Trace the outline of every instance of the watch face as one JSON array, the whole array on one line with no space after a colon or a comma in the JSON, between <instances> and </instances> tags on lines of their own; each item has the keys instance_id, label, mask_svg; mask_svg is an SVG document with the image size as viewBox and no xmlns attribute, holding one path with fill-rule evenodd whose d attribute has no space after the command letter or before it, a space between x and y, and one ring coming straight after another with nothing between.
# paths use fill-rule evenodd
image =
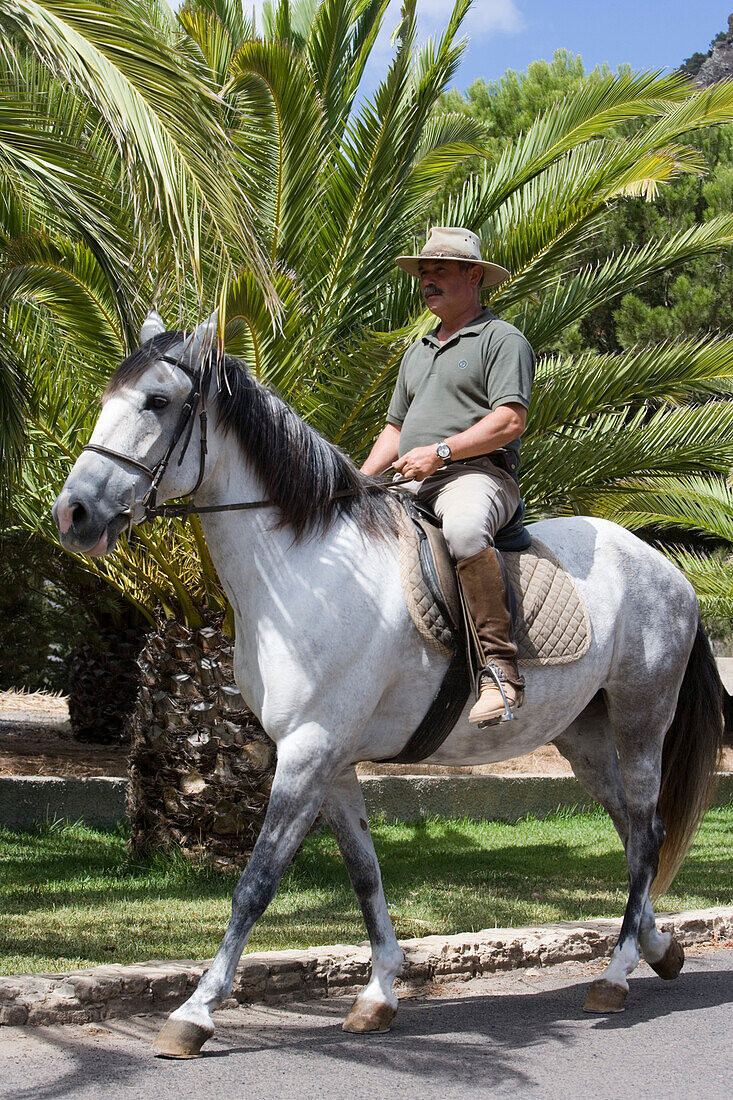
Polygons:
<instances>
[{"instance_id":1,"label":"watch face","mask_svg":"<svg viewBox=\"0 0 733 1100\"><path fill-rule=\"evenodd\" d=\"M438 455L442 459L449 459L451 456L451 451L449 445L442 443L437 446L436 450Z\"/></svg>"}]
</instances>

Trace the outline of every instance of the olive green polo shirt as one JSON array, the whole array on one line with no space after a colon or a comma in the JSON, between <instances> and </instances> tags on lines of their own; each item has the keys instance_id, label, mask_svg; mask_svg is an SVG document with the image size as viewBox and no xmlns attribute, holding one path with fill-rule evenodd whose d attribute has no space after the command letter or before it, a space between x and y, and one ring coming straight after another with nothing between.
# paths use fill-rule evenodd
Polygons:
<instances>
[{"instance_id":1,"label":"olive green polo shirt","mask_svg":"<svg viewBox=\"0 0 733 1100\"><path fill-rule=\"evenodd\" d=\"M485 309L477 318L457 332L441 347L434 329L409 347L401 362L396 386L386 419L401 429L399 451L400 457L414 447L433 444L466 430L500 405L515 403L529 407L535 364L535 356L530 344L518 329ZM521 446L517 440L507 445L518 453Z\"/></svg>"}]
</instances>

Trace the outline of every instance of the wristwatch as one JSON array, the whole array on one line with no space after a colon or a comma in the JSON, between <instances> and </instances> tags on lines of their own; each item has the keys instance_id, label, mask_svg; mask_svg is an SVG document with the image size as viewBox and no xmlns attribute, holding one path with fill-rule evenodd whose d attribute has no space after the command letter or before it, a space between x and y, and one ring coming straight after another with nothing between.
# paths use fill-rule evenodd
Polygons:
<instances>
[{"instance_id":1,"label":"wristwatch","mask_svg":"<svg viewBox=\"0 0 733 1100\"><path fill-rule=\"evenodd\" d=\"M438 456L445 464L449 464L452 459L451 447L444 441L438 444L436 448L436 452Z\"/></svg>"}]
</instances>

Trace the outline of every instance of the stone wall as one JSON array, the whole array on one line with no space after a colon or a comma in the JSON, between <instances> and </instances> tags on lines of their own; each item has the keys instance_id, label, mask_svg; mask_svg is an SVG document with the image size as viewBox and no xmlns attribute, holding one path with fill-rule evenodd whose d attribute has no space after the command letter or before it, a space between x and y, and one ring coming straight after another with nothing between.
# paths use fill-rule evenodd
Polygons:
<instances>
[{"instance_id":1,"label":"stone wall","mask_svg":"<svg viewBox=\"0 0 733 1100\"><path fill-rule=\"evenodd\" d=\"M143 1012L169 1012L190 996L210 961L182 961L147 962L131 966L110 965L55 975L24 975L0 978L0 1025L12 1026L91 1022ZM573 960L589 960L609 956L618 936L621 920L592 920L475 932L400 941L406 958L402 976L396 984L397 992L438 982L462 980L525 967L542 967ZM369 947L333 946L245 955L237 970L231 999L221 1007L257 1002L273 1003L357 993L369 979L371 964ZM727 942L733 938L733 906L658 916L657 925L661 931L672 931L682 945Z\"/></svg>"}]
</instances>

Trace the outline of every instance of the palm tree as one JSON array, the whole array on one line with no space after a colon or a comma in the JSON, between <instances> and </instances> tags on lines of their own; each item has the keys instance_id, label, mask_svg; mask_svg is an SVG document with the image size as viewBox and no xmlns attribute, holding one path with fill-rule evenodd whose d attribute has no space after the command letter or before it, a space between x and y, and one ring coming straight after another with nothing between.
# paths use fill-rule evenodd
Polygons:
<instances>
[{"instance_id":1,"label":"palm tree","mask_svg":"<svg viewBox=\"0 0 733 1100\"><path fill-rule=\"evenodd\" d=\"M168 626L152 639L144 655L144 673L159 690L142 692L133 769L133 818L138 836L149 840L152 833L176 843L197 835L235 831L238 851L251 845L244 811L242 763L265 787L272 762L272 751L242 711L242 702L230 688L230 642L214 629L225 607L195 519L187 524L165 523L151 535L140 531L132 543L122 546L116 560L96 568L144 614L160 604L168 616ZM251 264L231 283L228 298L246 321L231 338L270 381L276 366L282 384L288 367L294 380L299 363L281 351L302 328L305 299L290 270L299 249L304 258L312 249L312 240L297 228L314 191L294 206L328 145L341 135L386 3L324 5L307 39L297 33L298 19L287 25L282 11L272 27L278 41L250 42L250 30L231 4L217 5L237 48L235 63L206 72L206 80L226 104L227 139L245 156L247 135L255 124L271 139L276 116L265 90L272 86L282 97L275 109L288 110L287 127L252 160L257 169L254 193L273 195L272 205L261 211L261 239L273 265L273 279L282 303L281 329L273 333L271 300ZM77 438L90 420L91 390L86 388L87 403L72 395L79 381L57 376L52 382L41 373L37 379L42 415L29 425L23 491L15 500L17 518L43 530L43 514L59 480L53 470L78 448ZM200 73L211 55L222 61L218 43L224 26L204 5L180 15L202 53L196 62ZM400 53L393 103L389 105L390 126L395 127L406 95L409 49ZM336 74L329 71L331 17L338 11L338 48L348 58ZM448 41L435 62L443 74L436 88L449 77L458 55ZM215 289L222 267L213 252L200 262ZM431 100L418 88L422 101L411 128L416 134L430 111ZM50 309L47 333L48 347L57 346L61 319ZM352 231L362 233L370 227L364 193ZM37 274L37 291L26 288L24 302L32 312L43 292L43 277ZM180 306L157 287L159 308L170 317ZM237 779L223 792L212 777L217 770ZM93 269L79 282L88 292L99 279ZM161 756L160 728L177 733L167 738L166 755ZM389 148L378 150L377 168L383 172ZM145 274L136 262L134 283L145 286ZM238 729L232 729L231 715L240 719ZM470 123L461 127L473 134L478 129ZM208 776L204 790L200 790L202 771ZM264 799L260 794L257 812L261 815ZM319 223L309 210L311 228ZM198 795L196 812L192 812L193 795ZM242 727L248 735L242 752ZM228 767L214 767L224 758ZM431 147L441 144L437 133ZM92 361L101 362L96 348Z\"/></svg>"},{"instance_id":2,"label":"palm tree","mask_svg":"<svg viewBox=\"0 0 733 1100\"><path fill-rule=\"evenodd\" d=\"M121 206L117 223L132 286L142 288L120 317L116 289L99 259L66 222L53 239L62 261L43 260L18 300L16 330L26 372L36 391L36 412L29 422L22 492L12 499L17 522L51 536L46 512L94 415L93 372L105 374L130 344L129 331L152 300L169 324L197 319L200 301L220 303L228 350L240 355L260 380L276 387L312 425L359 459L381 426L403 349L432 323L412 281L394 271L393 257L419 239L448 172L469 156L484 164L446 204L443 223L467 225L481 235L484 252L513 271L511 279L486 299L492 308L522 327L542 355L525 449L524 492L532 515L586 510L631 522L663 480L691 476L706 479L729 468L733 446L733 407L727 400L733 369L733 342L712 338L628 351L618 356L554 354L564 331L593 306L693 257L728 246L733 238L733 218L727 216L579 268L579 263L613 205L629 195L649 195L677 174L701 171L696 153L681 143L686 133L732 120L733 86L724 83L702 92L677 75L633 74L595 78L572 89L497 157L480 123L464 115L436 114L436 103L461 59L460 26L471 0L458 0L442 37L416 49L416 0L406 0L389 69L373 95L359 98L364 71L386 8L386 0L282 0L266 8L264 30L257 36L237 0L193 0L173 19L156 3L133 34L131 0L88 16L71 4L17 2L27 21L11 23L16 39L33 40L31 10L44 9L53 29L67 11L101 67L92 75L76 36L71 58L51 31L39 53L57 81L70 71L109 150L108 188ZM227 680L230 642L220 628L227 608L194 518L141 530L95 570L151 620L157 605L166 621L147 646L135 739L132 806L137 843L173 843L195 851L207 837L220 857L247 855L265 802L273 753ZM110 64L141 93L154 135L164 129L169 173L120 147L120 120L95 83L108 76ZM160 73L176 69L176 96L193 89L184 109L196 149L188 152L168 89L158 95L149 72L137 89L137 67L120 58L128 32L139 62L162 54ZM65 336L83 301L91 306L81 334L90 373L80 388ZM44 295L44 279L72 279L78 298ZM213 148L226 170L213 185L199 154ZM614 127L635 120L634 137L618 140ZM249 235L230 222L232 208L242 209ZM62 366L51 379L47 365L52 353ZM44 305L42 330L33 325L38 302ZM151 258L162 258L161 275L149 272ZM139 196L150 193L156 201L146 211ZM93 346L97 324L107 343Z\"/></svg>"},{"instance_id":3,"label":"palm tree","mask_svg":"<svg viewBox=\"0 0 733 1100\"><path fill-rule=\"evenodd\" d=\"M221 100L196 61L181 53L177 21L164 1L117 0L100 5L74 0L19 0L1 5L0 168L4 200L0 229L4 252L15 237L62 233L73 247L83 247L96 268L94 277L107 283L115 325L127 351L133 346L145 305L138 299L141 290L155 297L165 289L158 282L176 277L180 309L192 311L211 294L213 276L225 277L246 263L257 277L270 307L276 306L266 262L257 240L254 210L244 187L251 180L247 162L226 137ZM19 288L5 279L0 298L0 320L4 325L0 366L0 404L4 412L0 446L4 487L17 458L22 436L22 414L27 387L13 337L13 304ZM83 324L91 324L93 313L84 311L84 293L71 290L71 300L61 299ZM135 277L153 265L157 272L140 283Z\"/></svg>"},{"instance_id":4,"label":"palm tree","mask_svg":"<svg viewBox=\"0 0 733 1100\"><path fill-rule=\"evenodd\" d=\"M233 157L222 127L218 100L195 66L181 66L172 45L176 27L165 3L141 23L130 5L96 11L85 5L28 4L0 7L0 23L5 33L0 109L3 121L0 160L3 185L2 274L0 281L0 404L3 408L0 457L7 521L53 538L45 516L48 490L78 448L94 417L98 391L112 364L136 345L139 324L151 299L170 301L176 285L177 307L194 314L213 272L232 270L245 260L261 274L265 296L273 299L252 228L252 211L242 189L220 181ZM118 569L104 577L123 594L136 622L105 630L105 650L86 642L72 655L70 709L75 733L105 741L120 736L124 708L129 709L129 668L139 649L137 619L153 623L157 589L138 571L142 599ZM107 679L111 667L116 671L111 689L99 692L100 673ZM25 461L18 493L18 459L22 450Z\"/></svg>"}]
</instances>

